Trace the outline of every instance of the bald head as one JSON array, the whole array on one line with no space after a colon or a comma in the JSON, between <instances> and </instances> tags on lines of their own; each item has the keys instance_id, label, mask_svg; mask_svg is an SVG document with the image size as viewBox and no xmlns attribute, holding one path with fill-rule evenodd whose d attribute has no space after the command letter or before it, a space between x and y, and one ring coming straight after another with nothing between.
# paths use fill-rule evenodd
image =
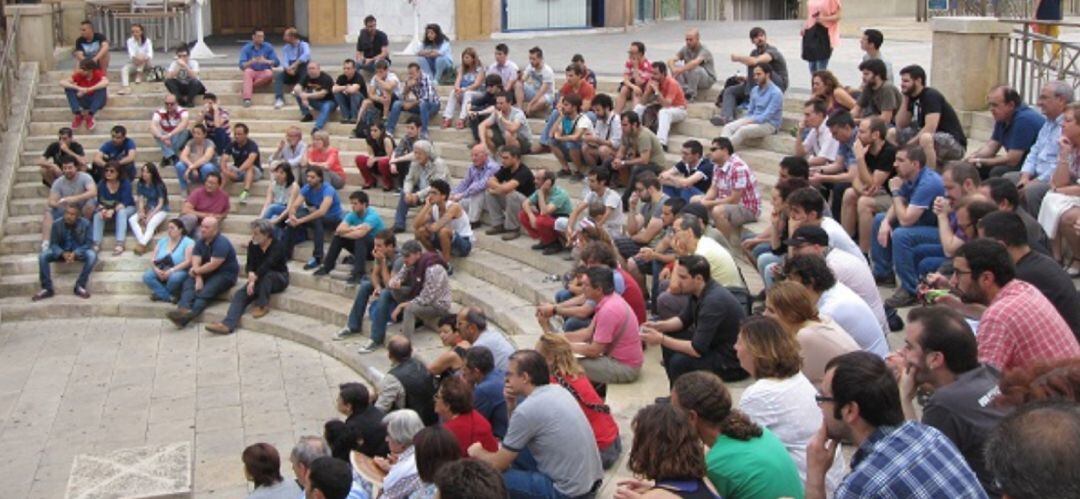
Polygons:
<instances>
[{"instance_id":1,"label":"bald head","mask_svg":"<svg viewBox=\"0 0 1080 499\"><path fill-rule=\"evenodd\" d=\"M685 39L686 45L691 48L696 48L700 43L700 34L698 28L691 28L686 32Z\"/></svg>"},{"instance_id":2,"label":"bald head","mask_svg":"<svg viewBox=\"0 0 1080 499\"><path fill-rule=\"evenodd\" d=\"M1080 497L1080 476L1075 471L1080 468L1080 449L1075 444L1080 438L1080 407L1071 402L1052 402L1025 406L1007 416L991 434L986 444L985 452L987 468L1000 484L1003 493L1014 499L1029 499L1059 497Z\"/></svg>"},{"instance_id":3,"label":"bald head","mask_svg":"<svg viewBox=\"0 0 1080 499\"><path fill-rule=\"evenodd\" d=\"M392 362L399 363L409 360L412 354L412 349L411 342L407 337L400 335L396 335L391 337L387 345L388 356Z\"/></svg>"},{"instance_id":4,"label":"bald head","mask_svg":"<svg viewBox=\"0 0 1080 499\"><path fill-rule=\"evenodd\" d=\"M318 76L321 72L320 64L314 61L310 61L307 65L307 70L309 77L314 78Z\"/></svg>"},{"instance_id":5,"label":"bald head","mask_svg":"<svg viewBox=\"0 0 1080 499\"><path fill-rule=\"evenodd\" d=\"M485 166L489 158L488 151L482 142L475 145L471 148L471 158L473 166L481 167Z\"/></svg>"},{"instance_id":6,"label":"bald head","mask_svg":"<svg viewBox=\"0 0 1080 499\"><path fill-rule=\"evenodd\" d=\"M200 222L200 230L204 240L209 241L218 235L220 223L216 217L212 216L207 216Z\"/></svg>"}]
</instances>

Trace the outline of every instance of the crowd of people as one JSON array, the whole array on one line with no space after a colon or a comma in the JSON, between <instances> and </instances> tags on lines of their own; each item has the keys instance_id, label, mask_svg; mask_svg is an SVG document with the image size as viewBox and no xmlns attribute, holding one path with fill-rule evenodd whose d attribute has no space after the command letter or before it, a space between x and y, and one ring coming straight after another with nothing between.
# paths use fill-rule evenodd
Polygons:
<instances>
[{"instance_id":1,"label":"crowd of people","mask_svg":"<svg viewBox=\"0 0 1080 499\"><path fill-rule=\"evenodd\" d=\"M440 26L427 25L421 52L400 72L391 71L387 37L370 16L336 80L312 59L312 48L291 28L279 53L257 29L239 55L245 108L257 87L273 82L276 109L291 88L303 122L314 122L309 141L292 125L270 154L198 81L198 65L181 46L165 80L164 106L152 115L150 129L162 161L138 165L135 144L120 124L93 155L73 138L80 127L93 128L107 91L108 42L85 23L75 73L63 82L74 118L38 162L49 193L42 228L39 301L54 296L49 263L82 261L74 294L89 299L88 283L110 221L115 229L113 256L124 254L130 227L137 254L152 253L143 278L152 300L175 303L167 318L183 329L219 296L234 289L225 319L205 326L211 333L232 334L249 308L254 319L269 314L270 296L286 290L296 245L311 239L314 252L302 269L326 277L342 264L357 292L347 322L334 339L360 338L365 356L384 348L392 367L371 391L363 383L342 383L337 405L345 419L326 422L324 436L304 436L290 454L296 482L281 477L279 451L264 443L245 448L242 461L259 497L383 498L592 497L623 454L636 478L617 485L615 497L1076 497L1080 415L1076 392L1080 366L1080 305L1073 280L1080 272L1080 108L1069 85L1052 81L1041 90L1035 111L1009 86L997 86L986 96L995 124L990 140L972 151L957 113L919 65L903 65L897 74L882 56L882 32L865 30L860 84L846 87L828 69L828 54L803 51L813 76L794 144L766 198L753 166L736 152L780 130L789 78L786 60L760 27L750 31L750 55L731 54L731 61L746 65L746 78L722 81L697 29L686 32L685 45L667 62L649 61L642 42L632 42L617 93L598 93L595 74L579 55L569 62L561 88L538 46L519 69L502 43L488 67L471 47L457 59ZM574 262L557 294L534 307L541 339L516 349L480 309L452 304L453 260L468 258L484 225L486 235L509 241L528 235L536 252ZM608 385L640 380L649 347L659 347L671 394L640 410L628 429L619 429L605 400ZM714 139L682 141L679 161L667 161L672 125L687 119L687 106L719 83ZM251 222L242 276L235 246L222 229L233 208L227 185L240 183L239 205L247 205L266 168L270 173L259 218ZM429 131L441 108L443 128L471 130L468 174L455 182ZM325 127L334 111L369 148L353 162L365 185L342 198L348 175ZM839 1L811 1L803 42L838 44ZM132 29L122 86L154 55L139 26ZM413 354L413 338L424 323L436 329L447 350L427 363ZM175 218L159 167L173 166L186 196ZM368 196L379 185L398 197L393 222L385 223ZM756 266L766 288L751 293L737 260ZM560 170L533 169L526 163L540 153L554 155ZM585 181L579 202L562 183ZM903 333L903 347L890 353L888 334ZM736 401L727 383L751 383ZM856 447L851 463L842 463L840 445ZM444 108L436 89L453 86ZM529 118L546 121L537 138ZM897 310L915 305L904 322ZM877 287L896 287L885 300ZM163 223L167 234L150 244Z\"/></svg>"}]
</instances>

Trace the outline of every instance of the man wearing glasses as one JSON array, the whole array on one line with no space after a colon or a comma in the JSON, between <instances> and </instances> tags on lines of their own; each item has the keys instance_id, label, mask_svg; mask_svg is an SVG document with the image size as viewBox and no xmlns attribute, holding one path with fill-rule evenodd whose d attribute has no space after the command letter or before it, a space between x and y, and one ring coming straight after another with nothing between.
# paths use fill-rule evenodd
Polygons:
<instances>
[{"instance_id":1,"label":"man wearing glasses","mask_svg":"<svg viewBox=\"0 0 1080 499\"><path fill-rule=\"evenodd\" d=\"M154 113L150 129L156 143L162 152L161 166L174 165L179 159L178 155L191 135L188 130L189 118L187 109L178 105L178 98L174 95L167 95L165 99L165 105Z\"/></svg>"},{"instance_id":2,"label":"man wearing glasses","mask_svg":"<svg viewBox=\"0 0 1080 499\"><path fill-rule=\"evenodd\" d=\"M192 107L196 96L205 94L205 88L198 77L200 67L198 61L191 59L190 54L186 46L182 46L176 50L176 57L167 69L164 84L167 90L177 98L181 106Z\"/></svg>"}]
</instances>

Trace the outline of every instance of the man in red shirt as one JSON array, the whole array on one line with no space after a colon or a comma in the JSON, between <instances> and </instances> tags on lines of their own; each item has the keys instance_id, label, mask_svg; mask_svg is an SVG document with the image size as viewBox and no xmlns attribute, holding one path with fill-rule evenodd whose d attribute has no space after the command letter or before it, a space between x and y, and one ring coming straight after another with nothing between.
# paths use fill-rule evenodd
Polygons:
<instances>
[{"instance_id":1,"label":"man in red shirt","mask_svg":"<svg viewBox=\"0 0 1080 499\"><path fill-rule=\"evenodd\" d=\"M63 80L59 84L64 90L71 110L74 116L71 127L74 131L85 122L87 130L91 130L95 127L94 116L105 105L107 97L107 86L109 82L104 71L100 70L96 62L91 59L85 59L80 62L77 70L73 72L72 76Z\"/></svg>"},{"instance_id":2,"label":"man in red shirt","mask_svg":"<svg viewBox=\"0 0 1080 499\"><path fill-rule=\"evenodd\" d=\"M634 110L639 116L643 115L648 105L659 104L657 136L666 150L671 126L675 123L684 121L687 117L686 107L687 103L683 89L675 78L669 75L667 65L661 61L652 63L653 71L639 102L635 105Z\"/></svg>"},{"instance_id":3,"label":"man in red shirt","mask_svg":"<svg viewBox=\"0 0 1080 499\"><path fill-rule=\"evenodd\" d=\"M218 221L223 223L230 210L230 199L227 193L221 189L222 181L220 173L211 171L205 178L203 186L194 190L184 203L179 217L189 234L193 234L203 218L210 216L215 217Z\"/></svg>"},{"instance_id":4,"label":"man in red shirt","mask_svg":"<svg viewBox=\"0 0 1080 499\"><path fill-rule=\"evenodd\" d=\"M953 259L954 273L950 283L959 293L964 302L981 304L987 306L980 319L976 335L979 361L990 365L1000 371L1029 366L1036 363L1080 356L1080 346L1068 325L1053 306L1038 289L1027 283L1014 278L1015 268L1006 248L995 240L977 239L966 243L957 250Z\"/></svg>"},{"instance_id":5,"label":"man in red shirt","mask_svg":"<svg viewBox=\"0 0 1080 499\"><path fill-rule=\"evenodd\" d=\"M622 114L627 101L635 101L640 98L652 76L653 68L650 62L645 56L645 45L639 41L633 41L630 46L623 76L623 80L620 85L615 105L615 114Z\"/></svg>"}]
</instances>

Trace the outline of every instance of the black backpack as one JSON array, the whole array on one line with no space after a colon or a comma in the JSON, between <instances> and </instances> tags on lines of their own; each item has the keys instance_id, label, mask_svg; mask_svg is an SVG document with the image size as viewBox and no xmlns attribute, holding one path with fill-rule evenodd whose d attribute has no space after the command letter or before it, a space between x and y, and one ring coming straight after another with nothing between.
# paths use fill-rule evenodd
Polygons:
<instances>
[{"instance_id":1,"label":"black backpack","mask_svg":"<svg viewBox=\"0 0 1080 499\"><path fill-rule=\"evenodd\" d=\"M832 49L828 31L822 24L815 24L805 31L802 41L802 51L801 58L806 61L817 61L829 59L832 53Z\"/></svg>"}]
</instances>

